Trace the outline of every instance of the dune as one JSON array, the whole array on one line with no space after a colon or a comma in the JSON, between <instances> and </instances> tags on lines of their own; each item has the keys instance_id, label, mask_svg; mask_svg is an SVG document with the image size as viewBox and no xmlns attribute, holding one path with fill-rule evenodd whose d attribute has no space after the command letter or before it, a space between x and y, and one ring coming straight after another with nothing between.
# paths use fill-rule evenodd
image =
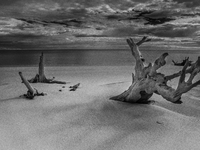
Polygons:
<instances>
[{"instance_id":1,"label":"dune","mask_svg":"<svg viewBox=\"0 0 200 150\"><path fill-rule=\"evenodd\" d=\"M27 78L31 78L38 69L35 67L4 67L0 68L1 75L0 80L0 149L3 150L123 150L128 150L132 149L139 150L199 150L200 144L200 88L198 86L182 96L183 104L174 104L167 101L158 95L152 95L151 100L156 102L149 104L130 104L109 100L109 98L122 92L127 89L131 83L132 77L131 75L133 68L132 66L91 66L77 67L74 66L70 67L46 67L45 71L47 76L54 76L59 80L66 81L67 85L47 84L39 83L31 85L40 91L48 94L45 96L37 96L32 101L19 96L26 93L27 89L21 82L18 72L21 71ZM167 74L181 69L170 65L167 65L160 69ZM77 84L80 83L80 87L75 91L69 91L69 86ZM176 86L177 79L170 82L171 86Z\"/></svg>"}]
</instances>

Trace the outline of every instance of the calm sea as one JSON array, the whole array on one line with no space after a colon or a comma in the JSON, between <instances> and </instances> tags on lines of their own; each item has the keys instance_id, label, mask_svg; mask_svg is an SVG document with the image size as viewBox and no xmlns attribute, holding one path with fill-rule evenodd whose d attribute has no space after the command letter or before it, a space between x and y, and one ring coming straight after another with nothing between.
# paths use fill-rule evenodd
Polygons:
<instances>
[{"instance_id":1,"label":"calm sea","mask_svg":"<svg viewBox=\"0 0 200 150\"><path fill-rule=\"evenodd\" d=\"M131 65L135 62L131 54L131 51L127 49L128 50L98 50L94 49L96 50L43 50L44 54L45 62L45 66L108 66L127 65ZM36 50L6 50L4 51L0 51L0 67L4 67L8 66L12 67L25 66L37 66L39 62L39 57L42 51ZM189 56L191 60L195 61L199 55L200 57L200 51L171 51L173 50L169 51L168 50L169 54L167 62L171 63L172 58L173 59L177 61L180 61L186 57ZM148 62L152 61L157 57L159 57L162 53L167 51L153 51L143 50L142 52L144 57L145 57Z\"/></svg>"}]
</instances>

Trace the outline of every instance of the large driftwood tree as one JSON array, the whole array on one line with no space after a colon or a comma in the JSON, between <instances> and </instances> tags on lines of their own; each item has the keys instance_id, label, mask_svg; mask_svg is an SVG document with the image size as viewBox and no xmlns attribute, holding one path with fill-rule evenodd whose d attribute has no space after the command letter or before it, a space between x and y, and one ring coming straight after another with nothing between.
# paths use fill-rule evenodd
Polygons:
<instances>
[{"instance_id":1,"label":"large driftwood tree","mask_svg":"<svg viewBox=\"0 0 200 150\"><path fill-rule=\"evenodd\" d=\"M51 79L47 79L44 73L44 57L43 52L40 57L39 65L38 74L35 74L37 75L33 78L29 80L27 80L31 83L39 83L37 82L46 83L53 83L62 84L66 84L66 82L53 80L55 79L54 77Z\"/></svg>"},{"instance_id":2,"label":"large driftwood tree","mask_svg":"<svg viewBox=\"0 0 200 150\"><path fill-rule=\"evenodd\" d=\"M148 37L143 37L143 39L137 43L134 42L132 38L128 39L127 38L127 42L130 47L132 54L136 61L135 70L135 74L133 74L133 81L130 87L120 95L112 97L109 99L120 101L134 103L147 103L149 102L149 98L155 93L160 95L165 99L171 102L176 103L182 103L181 98L182 94L187 92L193 88L194 87L200 84L200 80L196 81L197 82L192 82L194 78L200 71L200 57L198 57L197 61L194 63L189 67L189 60L187 59L185 64L181 71L178 72L171 75L166 76L166 75L157 72L158 69L166 64L166 60L165 59L168 55L168 53L163 53L160 57L156 59L154 63L148 63L150 64L146 67L144 63L145 59L142 56L141 51L140 53L139 46L143 43L151 40L146 38ZM175 89L169 86L167 83L170 80L180 76L177 88ZM191 74L186 82L185 79L186 74Z\"/></svg>"}]
</instances>

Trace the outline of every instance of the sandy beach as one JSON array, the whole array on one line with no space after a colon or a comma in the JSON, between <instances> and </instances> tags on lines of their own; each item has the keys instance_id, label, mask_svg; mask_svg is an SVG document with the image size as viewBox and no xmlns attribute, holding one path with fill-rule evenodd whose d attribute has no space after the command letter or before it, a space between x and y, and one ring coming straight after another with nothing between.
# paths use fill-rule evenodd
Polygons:
<instances>
[{"instance_id":1,"label":"sandy beach","mask_svg":"<svg viewBox=\"0 0 200 150\"><path fill-rule=\"evenodd\" d=\"M118 0L11 0L0 0L0 7L0 141L0 150L200 150L200 43L200 0ZM75 91L70 91L70 86L81 84ZM175 78L177 71L181 78ZM38 94L34 88L41 94L47 94L42 96ZM35 97L31 99L25 98L24 94L29 98ZM24 78L29 79L30 84ZM27 95L27 86L29 90ZM140 104L149 102L149 104Z\"/></svg>"},{"instance_id":2,"label":"sandy beach","mask_svg":"<svg viewBox=\"0 0 200 150\"><path fill-rule=\"evenodd\" d=\"M18 72L21 71L27 79L34 77L37 71L37 67L4 67L0 68L1 75L0 82L0 140L0 144L1 150L96 150L128 150L132 149L143 150L190 150L198 150L200 146L199 139L200 141L200 90L198 86L182 96L183 104L174 104L167 101L158 95L153 95L150 100L156 101L148 105L140 104L130 104L109 100L109 98L122 92L130 86L131 82L131 75L133 68L132 66L85 66L83 67L45 67L46 76L50 78L55 76L57 80L66 81L67 85L36 83L38 84L30 84L41 92L47 93L47 96L40 96L36 97L31 101L19 96L26 93L27 89L21 82ZM171 65L166 65L159 70L167 74L180 70L180 67L175 67ZM69 91L69 86L80 83L80 87L75 91ZM170 82L169 84L176 87L177 79Z\"/></svg>"}]
</instances>

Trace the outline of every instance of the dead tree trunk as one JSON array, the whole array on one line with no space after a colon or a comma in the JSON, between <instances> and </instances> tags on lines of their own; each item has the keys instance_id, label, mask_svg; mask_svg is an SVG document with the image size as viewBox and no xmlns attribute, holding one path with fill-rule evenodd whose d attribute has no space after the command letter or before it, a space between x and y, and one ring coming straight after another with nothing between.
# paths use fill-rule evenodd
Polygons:
<instances>
[{"instance_id":1,"label":"dead tree trunk","mask_svg":"<svg viewBox=\"0 0 200 150\"><path fill-rule=\"evenodd\" d=\"M39 67L38 72L35 77L29 80L27 80L31 83L39 83L37 82L44 83L53 83L62 84L66 84L66 82L53 80L55 79L54 77L51 79L47 79L44 73L44 59L43 52L40 57Z\"/></svg>"},{"instance_id":2,"label":"dead tree trunk","mask_svg":"<svg viewBox=\"0 0 200 150\"><path fill-rule=\"evenodd\" d=\"M39 74L39 82L43 82L47 80L44 73L44 63L43 52L40 57L39 68L38 70Z\"/></svg>"},{"instance_id":3,"label":"dead tree trunk","mask_svg":"<svg viewBox=\"0 0 200 150\"><path fill-rule=\"evenodd\" d=\"M33 88L26 79L23 75L22 72L19 72L19 74L21 78L23 83L24 83L28 90L27 95L29 95L29 97L34 97L35 91Z\"/></svg>"},{"instance_id":4,"label":"dead tree trunk","mask_svg":"<svg viewBox=\"0 0 200 150\"><path fill-rule=\"evenodd\" d=\"M22 84L23 82L27 88L28 89L27 94L24 94L25 97L29 99L32 99L36 96L42 96L47 95L43 93L39 93L37 89L33 88L27 80L23 75L22 72L19 72L19 74L22 80Z\"/></svg>"},{"instance_id":5,"label":"dead tree trunk","mask_svg":"<svg viewBox=\"0 0 200 150\"><path fill-rule=\"evenodd\" d=\"M137 43L134 42L132 38L126 40L131 49L132 54L136 61L135 70L135 75L133 74L132 76L133 80L131 86L125 91L121 94L117 96L112 97L109 99L120 101L132 103L148 103L149 98L155 93L160 95L167 100L172 102L175 103L180 103L181 95L199 84L200 84L200 80L194 83L192 83L192 81L195 76L199 71L200 73L200 56L199 58L188 70L187 68L189 63L188 60L182 71L169 76L165 76L164 74L160 73L157 72L158 69L166 64L165 58L168 56L168 53L164 53L158 58L157 58L153 64L151 63L147 66L144 65L144 60L145 60L142 56L141 52L139 50L139 45L150 40L145 37L142 40ZM173 89L173 88L167 85L167 81L180 76L179 84L178 85L177 89ZM185 74L187 73L191 73L190 77L186 83L185 81Z\"/></svg>"}]
</instances>

